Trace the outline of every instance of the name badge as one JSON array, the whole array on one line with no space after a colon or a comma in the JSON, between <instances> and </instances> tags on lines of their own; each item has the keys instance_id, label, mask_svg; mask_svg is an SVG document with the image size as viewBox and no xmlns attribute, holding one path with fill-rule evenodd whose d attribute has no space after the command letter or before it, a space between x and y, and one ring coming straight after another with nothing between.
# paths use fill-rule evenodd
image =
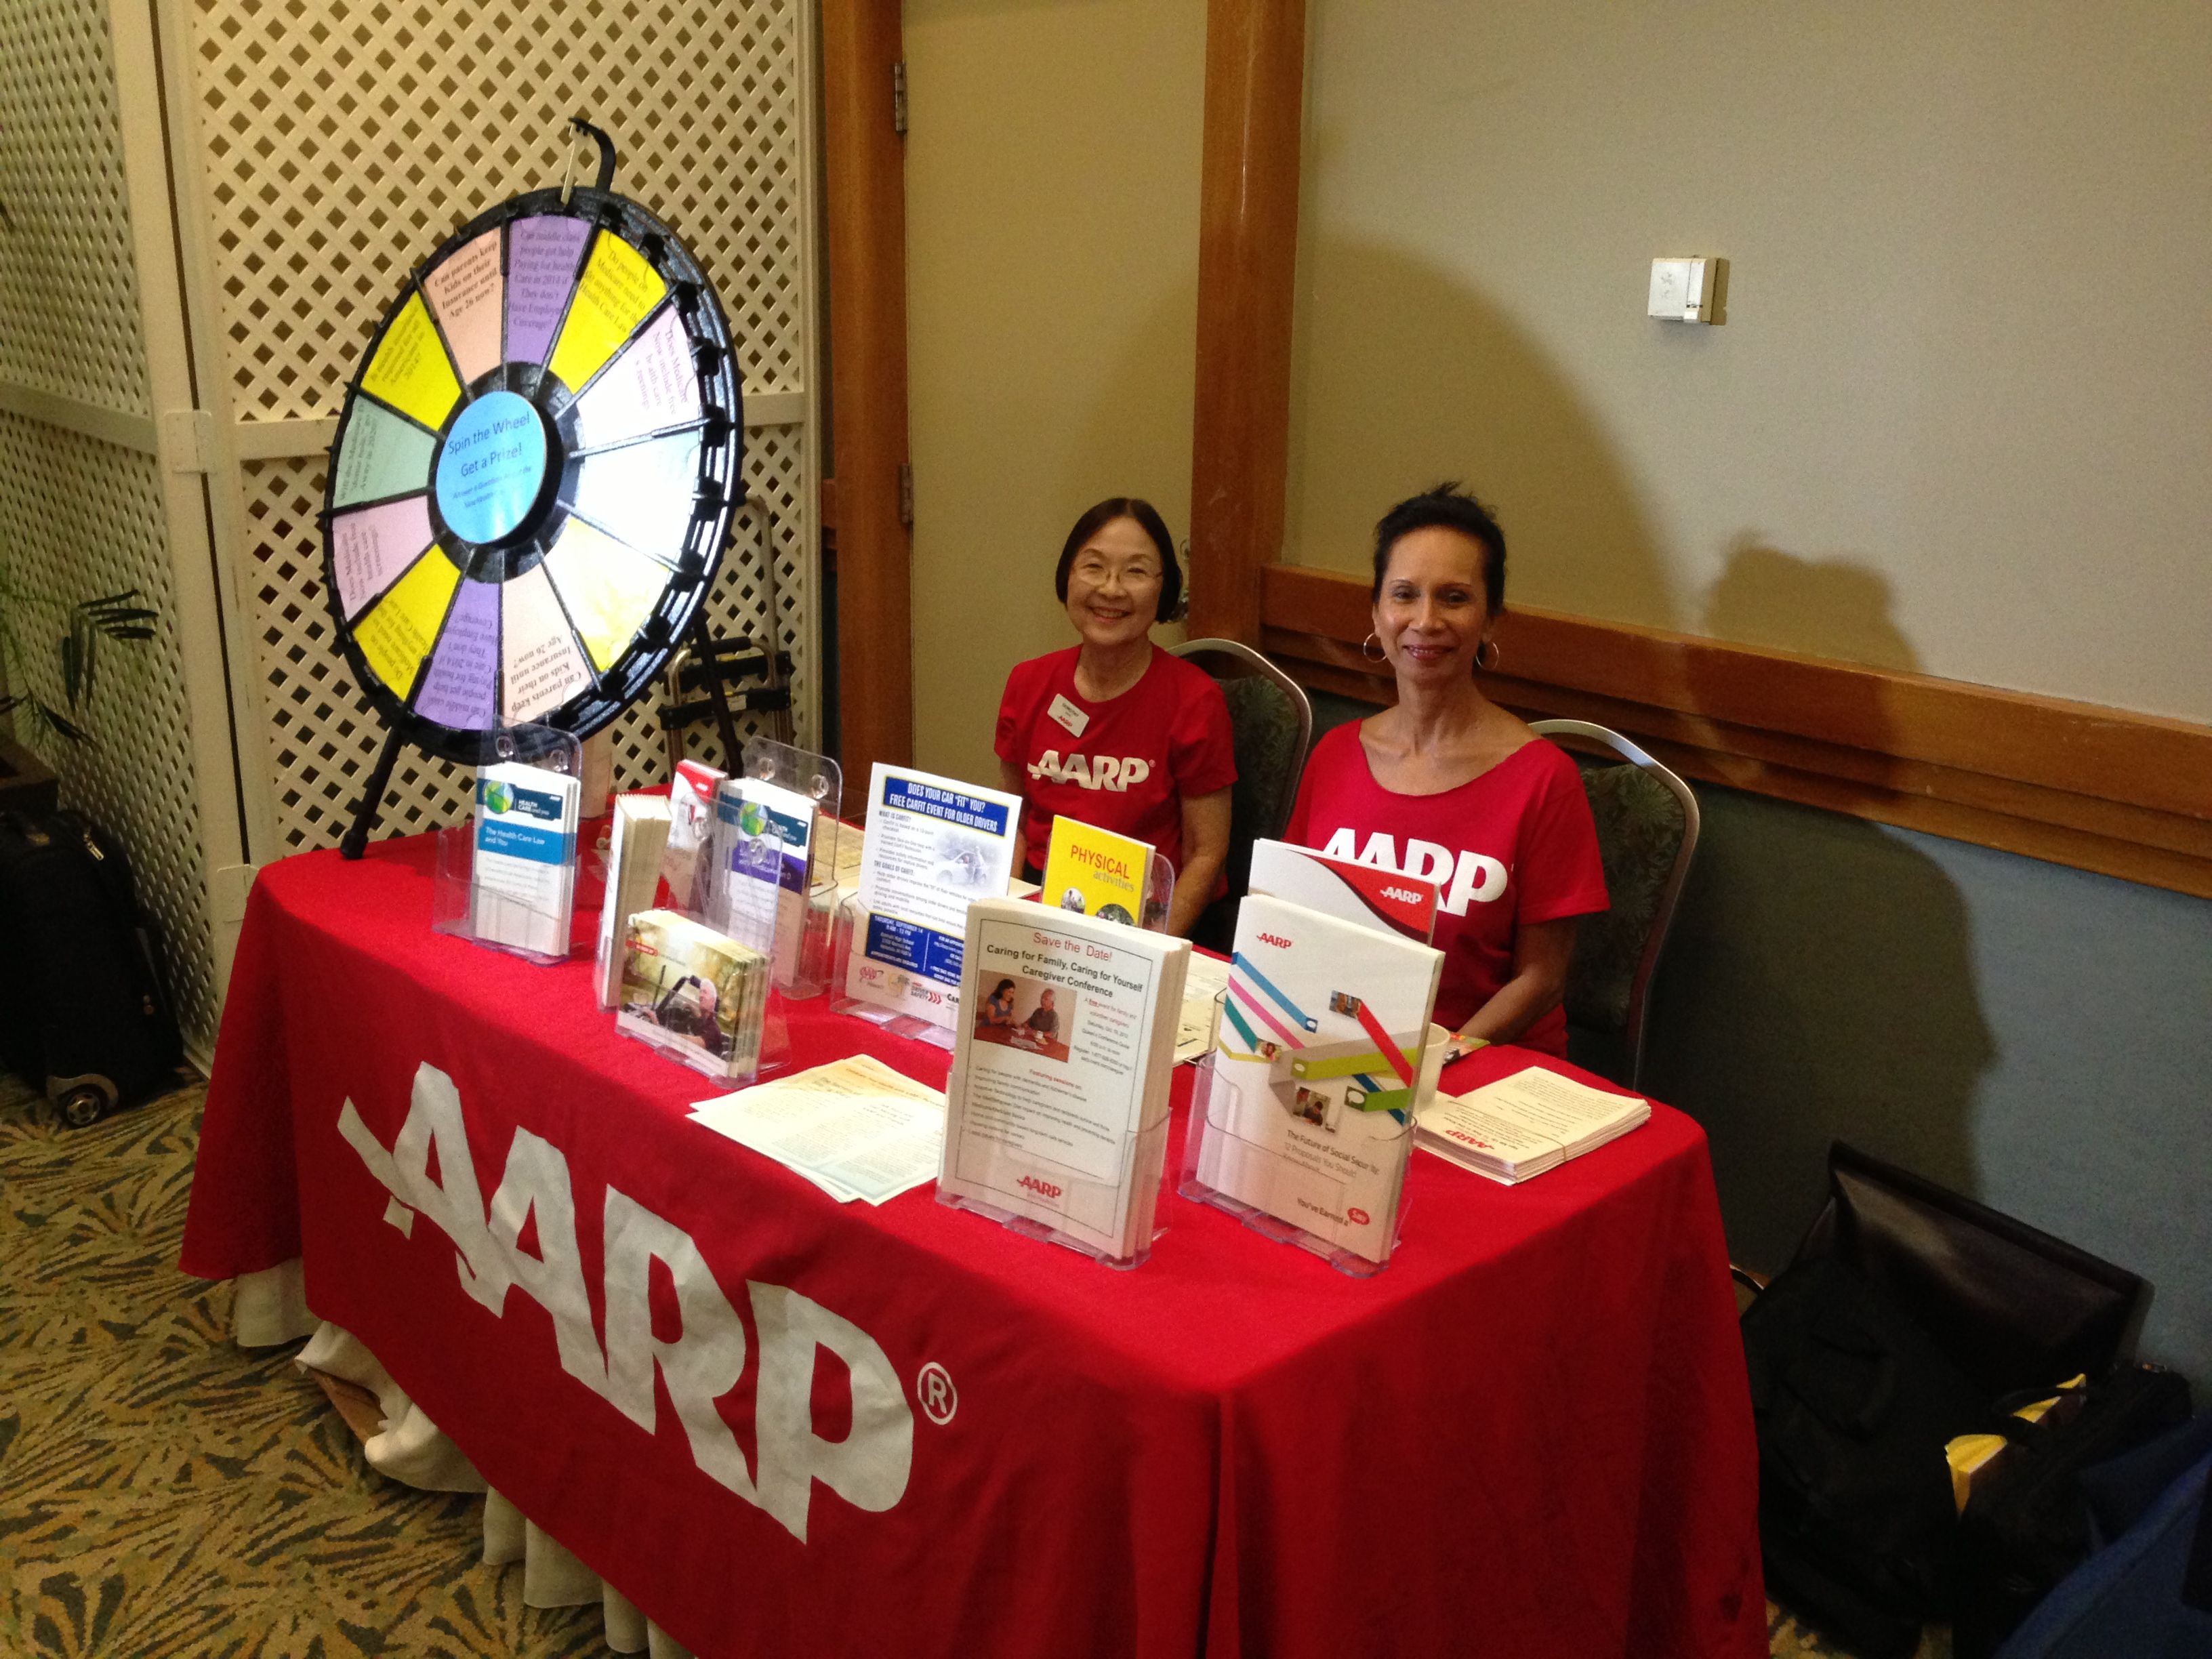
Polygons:
<instances>
[{"instance_id":1,"label":"name badge","mask_svg":"<svg viewBox=\"0 0 2212 1659\"><path fill-rule=\"evenodd\" d=\"M1073 737L1080 738L1088 726L1089 715L1063 695L1056 694L1048 709L1048 716L1060 725Z\"/></svg>"}]
</instances>

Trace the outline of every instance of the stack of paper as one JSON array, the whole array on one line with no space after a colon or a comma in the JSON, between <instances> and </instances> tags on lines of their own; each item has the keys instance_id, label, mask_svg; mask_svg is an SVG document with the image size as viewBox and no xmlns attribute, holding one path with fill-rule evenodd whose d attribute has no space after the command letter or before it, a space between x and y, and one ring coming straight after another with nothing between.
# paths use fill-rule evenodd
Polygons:
<instances>
[{"instance_id":1,"label":"stack of paper","mask_svg":"<svg viewBox=\"0 0 2212 1659\"><path fill-rule=\"evenodd\" d=\"M471 931L477 939L546 957L567 955L574 892L580 780L516 761L486 766L479 773L471 880Z\"/></svg>"},{"instance_id":2,"label":"stack of paper","mask_svg":"<svg viewBox=\"0 0 2212 1659\"><path fill-rule=\"evenodd\" d=\"M666 797L631 793L615 798L607 850L608 866L598 944L595 973L600 1007L611 1009L619 1004L624 949L630 917L652 907L659 877L661 860L671 828L670 804Z\"/></svg>"},{"instance_id":3,"label":"stack of paper","mask_svg":"<svg viewBox=\"0 0 2212 1659\"><path fill-rule=\"evenodd\" d=\"M776 985L788 991L796 981L805 923L808 872L817 814L813 802L796 792L758 778L729 778L718 784L711 840L711 878L703 902L709 921L732 938L772 956Z\"/></svg>"},{"instance_id":4,"label":"stack of paper","mask_svg":"<svg viewBox=\"0 0 2212 1659\"><path fill-rule=\"evenodd\" d=\"M841 1202L860 1199L877 1205L936 1177L941 1156L945 1118L944 1094L905 1077L872 1056L861 1054L696 1104L690 1114L696 1121L792 1169Z\"/></svg>"},{"instance_id":5,"label":"stack of paper","mask_svg":"<svg viewBox=\"0 0 2212 1659\"><path fill-rule=\"evenodd\" d=\"M1417 1116L1416 1144L1457 1164L1507 1185L1528 1179L1622 1135L1649 1120L1650 1106L1644 1099L1584 1085L1540 1066L1532 1066L1461 1097L1440 1095Z\"/></svg>"}]
</instances>

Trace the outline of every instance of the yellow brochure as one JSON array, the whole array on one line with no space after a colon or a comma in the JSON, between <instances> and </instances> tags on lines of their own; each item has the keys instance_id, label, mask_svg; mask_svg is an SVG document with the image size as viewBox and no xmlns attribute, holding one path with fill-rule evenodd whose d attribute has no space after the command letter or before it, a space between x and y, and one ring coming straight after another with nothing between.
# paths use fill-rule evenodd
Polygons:
<instances>
[{"instance_id":1,"label":"yellow brochure","mask_svg":"<svg viewBox=\"0 0 2212 1659\"><path fill-rule=\"evenodd\" d=\"M1140 925L1153 851L1150 844L1063 816L1054 817L1042 885L1042 902L1065 910L1133 926Z\"/></svg>"}]
</instances>

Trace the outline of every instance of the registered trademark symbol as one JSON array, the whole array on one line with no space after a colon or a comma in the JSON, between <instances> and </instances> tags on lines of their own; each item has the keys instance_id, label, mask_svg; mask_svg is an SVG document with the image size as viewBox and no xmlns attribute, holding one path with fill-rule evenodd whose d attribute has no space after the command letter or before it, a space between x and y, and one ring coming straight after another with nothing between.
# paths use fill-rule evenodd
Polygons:
<instances>
[{"instance_id":1,"label":"registered trademark symbol","mask_svg":"<svg viewBox=\"0 0 2212 1659\"><path fill-rule=\"evenodd\" d=\"M949 1374L942 1364L933 1361L925 1364L916 1377L917 1397L923 1411L932 1422L940 1426L949 1424L957 1412L958 1402L957 1392Z\"/></svg>"}]
</instances>

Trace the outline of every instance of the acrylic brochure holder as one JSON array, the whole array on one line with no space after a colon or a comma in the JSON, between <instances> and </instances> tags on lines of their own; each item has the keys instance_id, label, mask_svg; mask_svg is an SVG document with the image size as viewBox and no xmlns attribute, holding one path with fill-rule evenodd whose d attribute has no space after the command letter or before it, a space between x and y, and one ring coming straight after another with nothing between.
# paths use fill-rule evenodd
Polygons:
<instances>
[{"instance_id":1,"label":"acrylic brochure holder","mask_svg":"<svg viewBox=\"0 0 2212 1659\"><path fill-rule=\"evenodd\" d=\"M873 933L872 918L857 894L836 908L831 941L832 1012L860 1018L891 1032L951 1050L957 1042L953 1017L957 1008L957 982L943 983L924 972L871 958L866 949Z\"/></svg>"},{"instance_id":2,"label":"acrylic brochure holder","mask_svg":"<svg viewBox=\"0 0 2212 1659\"><path fill-rule=\"evenodd\" d=\"M684 911L645 910L632 916L624 937L623 966L614 1018L618 1033L640 1040L667 1057L721 1083L741 1088L787 1066L790 1060L788 1020L782 997L772 984L778 919L772 906L767 917L741 941Z\"/></svg>"},{"instance_id":3,"label":"acrylic brochure holder","mask_svg":"<svg viewBox=\"0 0 2212 1659\"><path fill-rule=\"evenodd\" d=\"M1309 1250L1349 1276L1369 1277L1383 1270L1398 1244L1405 1211L1404 1177L1413 1149L1413 1112L1434 1095L1449 1033L1431 1025L1411 1109L1363 1111L1357 1087L1312 1091L1310 1121L1336 1133L1354 1124L1363 1133L1358 1150L1366 1163L1379 1164L1382 1185L1392 1196L1391 1209L1379 1222L1353 1204L1347 1180L1332 1172L1326 1160L1303 1154L1296 1143L1265 1145L1248 1131L1282 1107L1271 1099L1252 1099L1218 1067L1218 1050L1196 1061L1177 1191L1184 1197L1220 1209L1262 1235ZM1298 1089L1292 1097L1304 1103L1309 1091Z\"/></svg>"},{"instance_id":4,"label":"acrylic brochure holder","mask_svg":"<svg viewBox=\"0 0 2212 1659\"><path fill-rule=\"evenodd\" d=\"M837 905L836 873L839 865L842 834L859 834L842 823L842 782L840 764L830 757L757 736L744 744L742 762L744 775L778 785L814 802L816 811L803 908L803 931L795 946L784 940L787 971L779 975L776 988L793 1000L811 998L830 988L833 937Z\"/></svg>"},{"instance_id":5,"label":"acrylic brochure holder","mask_svg":"<svg viewBox=\"0 0 2212 1659\"><path fill-rule=\"evenodd\" d=\"M1126 1137L1121 1169L1139 1185L1131 1201L1139 1211L1139 1242L1127 1255L1120 1255L1080 1234L975 1194L950 1193L941 1182L937 1188L938 1202L987 1218L1025 1237L1067 1248L1110 1267L1125 1270L1140 1266L1150 1255L1153 1242L1167 1231L1155 1220L1170 1114L1164 1109L1157 1120ZM1009 1156L973 1141L972 1162L964 1158L959 1170L964 1179L1006 1192L1009 1201L1033 1209L1042 1203L1057 1207L1072 1224L1089 1224L1093 1231L1109 1231L1120 1190L1118 1182L1104 1182L1038 1154ZM948 1158L969 1150L948 1148Z\"/></svg>"},{"instance_id":6,"label":"acrylic brochure holder","mask_svg":"<svg viewBox=\"0 0 2212 1659\"><path fill-rule=\"evenodd\" d=\"M476 764L475 803L470 822L438 831L432 928L547 965L567 962L571 952L577 893L579 813L583 767L581 745L572 734L544 726L518 725L483 734Z\"/></svg>"}]
</instances>

